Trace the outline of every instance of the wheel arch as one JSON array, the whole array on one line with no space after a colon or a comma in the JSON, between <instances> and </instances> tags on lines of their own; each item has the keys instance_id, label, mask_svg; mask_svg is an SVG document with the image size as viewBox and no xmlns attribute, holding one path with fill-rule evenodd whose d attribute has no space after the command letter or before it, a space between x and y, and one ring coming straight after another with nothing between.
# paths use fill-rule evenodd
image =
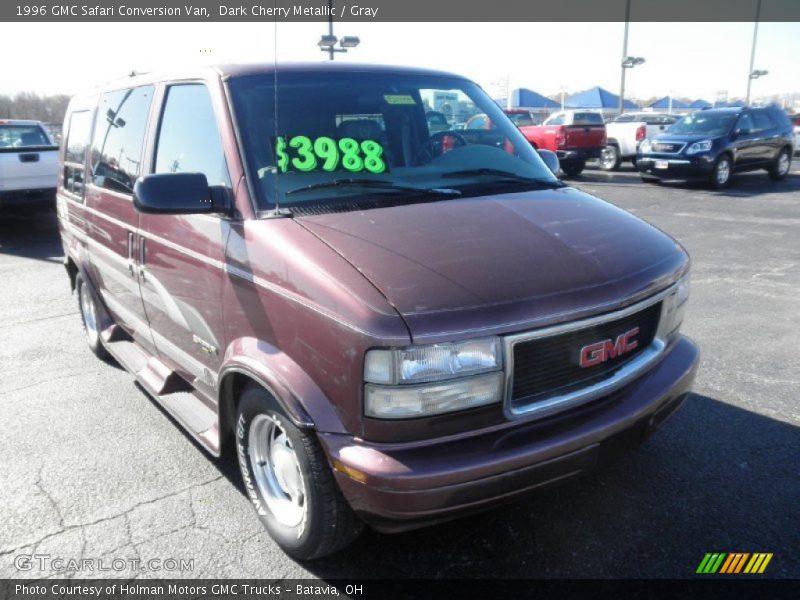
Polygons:
<instances>
[{"instance_id":1,"label":"wheel arch","mask_svg":"<svg viewBox=\"0 0 800 600\"><path fill-rule=\"evenodd\" d=\"M332 433L348 433L330 401L300 366L284 353L268 343L252 338L240 338L229 345L219 373L218 388L218 404L221 439L229 439L234 429L238 402L245 387L251 383L264 388L278 402L294 425L302 429L312 429Z\"/></svg>"}]
</instances>

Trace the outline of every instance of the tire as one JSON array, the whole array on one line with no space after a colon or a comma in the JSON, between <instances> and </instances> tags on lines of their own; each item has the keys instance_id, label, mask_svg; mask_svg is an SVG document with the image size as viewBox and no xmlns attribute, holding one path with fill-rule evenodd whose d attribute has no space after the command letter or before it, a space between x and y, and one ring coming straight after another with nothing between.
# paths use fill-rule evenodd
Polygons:
<instances>
[{"instance_id":1,"label":"tire","mask_svg":"<svg viewBox=\"0 0 800 600\"><path fill-rule=\"evenodd\" d=\"M585 161L577 161L575 162L569 162L561 164L561 168L565 176L570 177L574 177L580 174L584 170L585 166Z\"/></svg>"},{"instance_id":2,"label":"tire","mask_svg":"<svg viewBox=\"0 0 800 600\"><path fill-rule=\"evenodd\" d=\"M716 161L709 177L709 184L714 189L722 189L727 187L730 185L733 173L733 164L729 155L723 153Z\"/></svg>"},{"instance_id":3,"label":"tire","mask_svg":"<svg viewBox=\"0 0 800 600\"><path fill-rule=\"evenodd\" d=\"M617 171L622 161L619 149L616 145L608 145L602 150L599 162L601 169L607 171Z\"/></svg>"},{"instance_id":4,"label":"tire","mask_svg":"<svg viewBox=\"0 0 800 600\"><path fill-rule=\"evenodd\" d=\"M300 431L288 418L276 400L260 386L250 385L243 391L238 405L235 436L237 456L246 492L265 528L276 543L289 555L300 560L318 559L342 549L358 537L364 526L347 503L336 483L326 457L313 432Z\"/></svg>"},{"instance_id":5,"label":"tire","mask_svg":"<svg viewBox=\"0 0 800 600\"><path fill-rule=\"evenodd\" d=\"M773 166L768 170L770 178L775 181L779 181L784 179L787 177L791 167L792 157L789 148L784 148L779 153Z\"/></svg>"},{"instance_id":6,"label":"tire","mask_svg":"<svg viewBox=\"0 0 800 600\"><path fill-rule=\"evenodd\" d=\"M105 360L109 360L110 356L101 341L99 329L99 316L97 308L97 303L91 290L79 272L76 276L75 287L79 310L83 327L90 350L99 358Z\"/></svg>"}]
</instances>

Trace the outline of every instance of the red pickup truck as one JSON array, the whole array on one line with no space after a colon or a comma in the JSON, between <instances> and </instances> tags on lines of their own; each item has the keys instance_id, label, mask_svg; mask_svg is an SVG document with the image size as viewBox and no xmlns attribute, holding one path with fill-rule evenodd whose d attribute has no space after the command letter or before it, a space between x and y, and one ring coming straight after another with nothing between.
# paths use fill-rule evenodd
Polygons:
<instances>
[{"instance_id":1,"label":"red pickup truck","mask_svg":"<svg viewBox=\"0 0 800 600\"><path fill-rule=\"evenodd\" d=\"M602 115L595 112L570 110L554 113L540 126L521 126L520 130L529 142L537 149L546 149L554 152L558 155L563 172L568 176L575 176L582 172L588 159L600 158L601 153L606 144L606 130Z\"/></svg>"}]
</instances>

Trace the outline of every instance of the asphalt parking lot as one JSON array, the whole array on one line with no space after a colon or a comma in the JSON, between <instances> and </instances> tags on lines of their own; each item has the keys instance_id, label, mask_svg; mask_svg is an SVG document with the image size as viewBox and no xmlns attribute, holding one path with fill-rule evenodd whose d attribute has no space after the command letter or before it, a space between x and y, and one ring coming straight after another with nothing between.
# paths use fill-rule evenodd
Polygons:
<instances>
[{"instance_id":1,"label":"asphalt parking lot","mask_svg":"<svg viewBox=\"0 0 800 600\"><path fill-rule=\"evenodd\" d=\"M509 507L421 531L391 536L369 532L343 554L304 565L287 558L263 531L242 491L235 460L214 460L197 447L120 368L96 360L85 345L76 305L64 273L54 215L0 216L0 452L0 577L65 575L57 572L17 571L14 557L34 553L66 558L194 558L193 571L141 573L124 570L114 575L141 576L297 578L448 577L692 577L705 552L773 552L766 576L800 578L800 409L797 343L800 330L800 168L786 182L774 183L763 173L740 176L732 189L719 192L688 184L647 185L628 167L613 175L589 168L574 184L637 214L679 239L693 257L692 295L684 331L699 343L703 354L695 392L682 410L636 452L599 473Z\"/></svg>"}]
</instances>

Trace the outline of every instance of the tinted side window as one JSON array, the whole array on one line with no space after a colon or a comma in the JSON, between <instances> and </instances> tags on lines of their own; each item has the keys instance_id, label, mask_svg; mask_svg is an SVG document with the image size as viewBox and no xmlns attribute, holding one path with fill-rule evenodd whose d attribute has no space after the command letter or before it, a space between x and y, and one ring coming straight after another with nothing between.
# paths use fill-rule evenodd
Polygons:
<instances>
[{"instance_id":1,"label":"tinted side window","mask_svg":"<svg viewBox=\"0 0 800 600\"><path fill-rule=\"evenodd\" d=\"M765 111L754 111L752 115L756 131L762 131L769 130L775 127L771 120Z\"/></svg>"},{"instance_id":2,"label":"tinted side window","mask_svg":"<svg viewBox=\"0 0 800 600\"><path fill-rule=\"evenodd\" d=\"M94 184L107 189L130 194L134 184L142 172L142 151L146 127L153 94L153 86L145 86L136 88L111 92L103 95L100 100L97 114L92 146L92 180Z\"/></svg>"},{"instance_id":3,"label":"tinted side window","mask_svg":"<svg viewBox=\"0 0 800 600\"><path fill-rule=\"evenodd\" d=\"M620 123L631 122L635 119L632 115L620 115L620 116L615 117L614 122Z\"/></svg>"},{"instance_id":4,"label":"tinted side window","mask_svg":"<svg viewBox=\"0 0 800 600\"><path fill-rule=\"evenodd\" d=\"M741 115L737 124L737 129L744 131L751 132L755 129L754 122L749 114L745 113L746 114Z\"/></svg>"},{"instance_id":5,"label":"tinted side window","mask_svg":"<svg viewBox=\"0 0 800 600\"><path fill-rule=\"evenodd\" d=\"M63 185L65 190L82 198L84 194L84 177L86 157L86 150L89 143L91 124L91 113L88 111L72 112L69 121L65 144L64 171Z\"/></svg>"},{"instance_id":6,"label":"tinted side window","mask_svg":"<svg viewBox=\"0 0 800 600\"><path fill-rule=\"evenodd\" d=\"M199 172L206 175L209 185L230 185L225 159L208 89L202 84L174 85L169 88L159 129L155 165L155 173Z\"/></svg>"},{"instance_id":7,"label":"tinted side window","mask_svg":"<svg viewBox=\"0 0 800 600\"><path fill-rule=\"evenodd\" d=\"M545 120L545 125L563 125L564 123L565 118L563 114L559 114L550 118L546 121Z\"/></svg>"}]
</instances>

